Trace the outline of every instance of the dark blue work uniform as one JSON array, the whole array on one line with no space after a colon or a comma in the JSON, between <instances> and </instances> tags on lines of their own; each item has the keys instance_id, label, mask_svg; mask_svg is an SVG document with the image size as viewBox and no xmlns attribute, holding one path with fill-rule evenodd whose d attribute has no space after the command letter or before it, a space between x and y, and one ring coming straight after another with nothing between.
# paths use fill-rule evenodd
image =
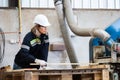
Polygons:
<instances>
[{"instance_id":1,"label":"dark blue work uniform","mask_svg":"<svg viewBox=\"0 0 120 80\"><path fill-rule=\"evenodd\" d=\"M24 38L23 42L21 46L21 48L15 57L15 64L16 64L22 68L39 68L39 66L34 66L30 65L30 63L34 63L34 62L36 58L39 59L47 61L48 53L49 44L49 40L48 35L44 34L41 34L40 37L36 37L32 32L29 32Z\"/></svg>"}]
</instances>

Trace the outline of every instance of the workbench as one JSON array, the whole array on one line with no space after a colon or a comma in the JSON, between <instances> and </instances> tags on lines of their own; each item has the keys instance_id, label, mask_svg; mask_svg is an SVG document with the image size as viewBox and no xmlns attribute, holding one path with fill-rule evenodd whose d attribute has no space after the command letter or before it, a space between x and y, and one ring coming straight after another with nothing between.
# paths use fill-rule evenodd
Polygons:
<instances>
[{"instance_id":1,"label":"workbench","mask_svg":"<svg viewBox=\"0 0 120 80\"><path fill-rule=\"evenodd\" d=\"M27 69L15 70L7 71L3 72L4 76L3 74L3 80L110 80L109 73L109 67L105 65L100 65L96 66L83 66L79 67L76 69L61 69L43 70L31 69Z\"/></svg>"}]
</instances>

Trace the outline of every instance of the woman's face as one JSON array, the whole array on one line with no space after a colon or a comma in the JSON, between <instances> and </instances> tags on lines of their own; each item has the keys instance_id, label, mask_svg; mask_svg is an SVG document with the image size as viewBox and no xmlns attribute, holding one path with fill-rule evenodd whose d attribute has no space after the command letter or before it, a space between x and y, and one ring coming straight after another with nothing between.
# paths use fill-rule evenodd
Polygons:
<instances>
[{"instance_id":1,"label":"woman's face","mask_svg":"<svg viewBox=\"0 0 120 80\"><path fill-rule=\"evenodd\" d=\"M42 26L43 27L39 27L38 29L41 34L46 34L47 32L47 28Z\"/></svg>"}]
</instances>

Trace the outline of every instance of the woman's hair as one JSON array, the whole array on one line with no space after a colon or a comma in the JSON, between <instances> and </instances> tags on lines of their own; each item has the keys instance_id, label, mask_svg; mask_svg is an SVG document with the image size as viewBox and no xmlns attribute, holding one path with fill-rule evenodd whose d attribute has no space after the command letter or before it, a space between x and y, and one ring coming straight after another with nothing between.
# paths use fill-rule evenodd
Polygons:
<instances>
[{"instance_id":1,"label":"woman's hair","mask_svg":"<svg viewBox=\"0 0 120 80\"><path fill-rule=\"evenodd\" d=\"M39 33L38 28L41 26L37 24L35 24L31 30L31 32L37 36L41 35L40 34L40 31Z\"/></svg>"},{"instance_id":2,"label":"woman's hair","mask_svg":"<svg viewBox=\"0 0 120 80\"><path fill-rule=\"evenodd\" d=\"M31 32L33 32L34 33L36 29L36 25L35 25L31 28Z\"/></svg>"}]
</instances>

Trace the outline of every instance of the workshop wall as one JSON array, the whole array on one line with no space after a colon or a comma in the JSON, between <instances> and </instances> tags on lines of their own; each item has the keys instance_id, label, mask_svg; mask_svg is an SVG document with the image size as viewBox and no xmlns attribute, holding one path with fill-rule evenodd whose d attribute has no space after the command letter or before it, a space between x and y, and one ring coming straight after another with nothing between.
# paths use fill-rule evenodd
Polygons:
<instances>
[{"instance_id":1,"label":"workshop wall","mask_svg":"<svg viewBox=\"0 0 120 80\"><path fill-rule=\"evenodd\" d=\"M19 28L18 9L0 9L0 27L5 33L5 39L6 43L5 48L5 55L2 63L0 63L0 67L9 65L13 66L14 58L19 49L21 45L22 40L26 33L30 31L30 30L33 26L33 21L34 17L38 14L43 14L47 16L52 26L48 27L48 31L51 45L52 44L63 44L62 46L64 46L64 42L62 36L58 20L57 15L55 9L24 9L26 8L22 9L22 30L21 34L17 33L19 32ZM75 18L76 22L82 27L86 28L97 27L104 29L111 24L120 17L120 10L116 9L117 10L109 9L98 9L76 9L74 10ZM73 45L75 49L77 56L78 59L81 64L85 64L89 62L89 41L90 37L87 37L77 36L70 31L71 36ZM56 63L57 61L58 63L63 62L69 62L69 59L66 50L59 50L51 51L51 50L49 51L48 62ZM59 68L72 68L69 66L52 66L50 67Z\"/></svg>"}]
</instances>

